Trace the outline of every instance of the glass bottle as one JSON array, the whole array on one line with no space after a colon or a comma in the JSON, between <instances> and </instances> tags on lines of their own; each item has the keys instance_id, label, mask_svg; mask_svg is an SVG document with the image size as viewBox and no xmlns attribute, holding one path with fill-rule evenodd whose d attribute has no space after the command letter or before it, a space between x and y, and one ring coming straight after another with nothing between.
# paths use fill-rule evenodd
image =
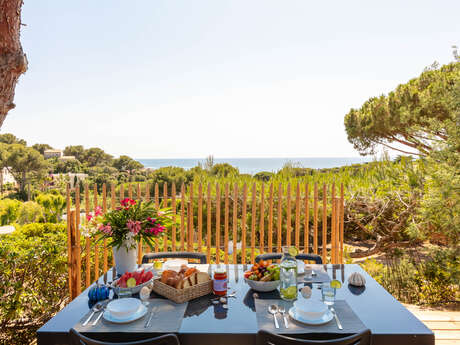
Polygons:
<instances>
[{"instance_id":1,"label":"glass bottle","mask_svg":"<svg viewBox=\"0 0 460 345\"><path fill-rule=\"evenodd\" d=\"M292 253L291 247L283 247L283 255L280 266L280 295L283 300L290 301L297 299L297 262L295 256L291 255Z\"/></svg>"}]
</instances>

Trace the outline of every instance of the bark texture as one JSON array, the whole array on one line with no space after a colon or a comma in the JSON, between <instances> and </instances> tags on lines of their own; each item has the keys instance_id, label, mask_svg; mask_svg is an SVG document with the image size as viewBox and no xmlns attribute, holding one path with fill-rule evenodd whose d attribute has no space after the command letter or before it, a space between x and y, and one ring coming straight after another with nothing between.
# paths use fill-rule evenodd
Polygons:
<instances>
[{"instance_id":1,"label":"bark texture","mask_svg":"<svg viewBox=\"0 0 460 345\"><path fill-rule=\"evenodd\" d=\"M28 64L26 55L23 52L20 41L21 11L23 0L0 0L0 129L9 111L15 107L14 100L15 89L18 79L27 69Z\"/></svg>"}]
</instances>

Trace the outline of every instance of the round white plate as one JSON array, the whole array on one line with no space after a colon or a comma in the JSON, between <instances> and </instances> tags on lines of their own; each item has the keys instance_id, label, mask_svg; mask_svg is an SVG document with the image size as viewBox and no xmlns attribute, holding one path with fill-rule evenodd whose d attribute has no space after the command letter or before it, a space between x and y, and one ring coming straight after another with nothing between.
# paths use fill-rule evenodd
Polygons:
<instances>
[{"instance_id":1,"label":"round white plate","mask_svg":"<svg viewBox=\"0 0 460 345\"><path fill-rule=\"evenodd\" d=\"M331 311L329 309L321 318L312 320L313 319L307 319L296 313L295 307L291 307L288 312L291 318L302 323L310 325L320 325L325 324L329 322L333 319L333 315Z\"/></svg>"},{"instance_id":2,"label":"round white plate","mask_svg":"<svg viewBox=\"0 0 460 345\"><path fill-rule=\"evenodd\" d=\"M115 318L111 315L109 311L104 311L103 318L110 322L115 323L127 323L132 322L141 318L147 313L147 309L142 303L141 305L137 311L129 316L125 318L121 319Z\"/></svg>"}]
</instances>

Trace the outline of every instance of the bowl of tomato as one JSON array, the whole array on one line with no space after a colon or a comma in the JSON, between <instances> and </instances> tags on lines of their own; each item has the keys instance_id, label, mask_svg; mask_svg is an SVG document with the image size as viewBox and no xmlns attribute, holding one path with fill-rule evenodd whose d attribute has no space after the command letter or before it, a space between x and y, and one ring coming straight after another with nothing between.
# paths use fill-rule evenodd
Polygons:
<instances>
[{"instance_id":1,"label":"bowl of tomato","mask_svg":"<svg viewBox=\"0 0 460 345\"><path fill-rule=\"evenodd\" d=\"M244 277L246 282L253 290L261 292L265 292L272 291L278 288L280 284L280 275L279 266L274 264L269 264L265 261L261 261L252 266L251 270L245 272Z\"/></svg>"}]
</instances>

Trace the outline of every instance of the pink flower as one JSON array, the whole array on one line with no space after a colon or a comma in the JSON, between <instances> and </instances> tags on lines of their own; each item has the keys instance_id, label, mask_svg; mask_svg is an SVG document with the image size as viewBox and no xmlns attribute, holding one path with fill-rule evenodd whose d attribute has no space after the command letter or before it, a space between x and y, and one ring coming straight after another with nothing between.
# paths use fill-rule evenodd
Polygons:
<instances>
[{"instance_id":1,"label":"pink flower","mask_svg":"<svg viewBox=\"0 0 460 345\"><path fill-rule=\"evenodd\" d=\"M88 222L91 221L91 220L93 217L91 213L89 213L86 215L86 219Z\"/></svg>"},{"instance_id":2,"label":"pink flower","mask_svg":"<svg viewBox=\"0 0 460 345\"><path fill-rule=\"evenodd\" d=\"M128 220L127 224L126 224L129 230L136 235L141 229L141 223L140 221L136 221Z\"/></svg>"},{"instance_id":3,"label":"pink flower","mask_svg":"<svg viewBox=\"0 0 460 345\"><path fill-rule=\"evenodd\" d=\"M132 199L128 198L124 198L126 199L121 200L120 204L126 209L129 209L131 205L132 206L136 204L136 201Z\"/></svg>"},{"instance_id":4,"label":"pink flower","mask_svg":"<svg viewBox=\"0 0 460 345\"><path fill-rule=\"evenodd\" d=\"M108 225L101 224L99 228L99 231L103 232L109 235L112 235L112 229L110 223L106 224Z\"/></svg>"},{"instance_id":5,"label":"pink flower","mask_svg":"<svg viewBox=\"0 0 460 345\"><path fill-rule=\"evenodd\" d=\"M102 215L102 208L99 206L98 205L95 209L95 214L96 218L97 216Z\"/></svg>"}]
</instances>

